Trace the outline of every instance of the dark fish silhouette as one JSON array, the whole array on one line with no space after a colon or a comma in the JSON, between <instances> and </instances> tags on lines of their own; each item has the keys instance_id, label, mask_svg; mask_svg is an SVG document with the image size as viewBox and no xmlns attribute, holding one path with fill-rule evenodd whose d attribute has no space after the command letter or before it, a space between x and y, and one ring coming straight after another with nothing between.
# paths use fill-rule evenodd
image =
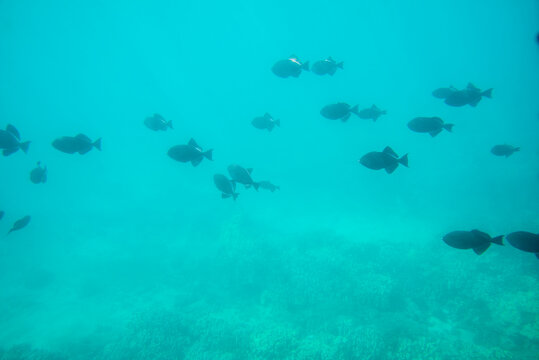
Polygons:
<instances>
[{"instance_id":1,"label":"dark fish silhouette","mask_svg":"<svg viewBox=\"0 0 539 360\"><path fill-rule=\"evenodd\" d=\"M233 164L229 165L227 169L232 180L232 181L237 182L243 184L247 188L252 186L258 191L259 184L252 179L251 175L253 168L248 168L246 169L238 165Z\"/></svg>"},{"instance_id":2,"label":"dark fish silhouette","mask_svg":"<svg viewBox=\"0 0 539 360\"><path fill-rule=\"evenodd\" d=\"M441 118L437 117L417 117L413 119L408 123L409 129L415 132L422 133L429 133L433 138L437 135L444 129L451 132L454 124L445 124Z\"/></svg>"},{"instance_id":3,"label":"dark fish silhouette","mask_svg":"<svg viewBox=\"0 0 539 360\"><path fill-rule=\"evenodd\" d=\"M373 104L370 108L368 108L361 110L358 114L359 117L363 119L371 119L375 122L381 115L385 115L387 112L384 110L380 110L377 106Z\"/></svg>"},{"instance_id":4,"label":"dark fish silhouette","mask_svg":"<svg viewBox=\"0 0 539 360\"><path fill-rule=\"evenodd\" d=\"M382 152L370 152L364 155L359 161L361 164L370 169L376 170L385 169L388 174L390 174L401 164L408 167L408 158L406 154L400 158L398 156L388 145Z\"/></svg>"},{"instance_id":5,"label":"dark fish silhouette","mask_svg":"<svg viewBox=\"0 0 539 360\"><path fill-rule=\"evenodd\" d=\"M31 217L30 216L26 216L18 220L14 223L12 227L7 234L8 236L11 232L16 231L17 231L27 226L29 223L31 219Z\"/></svg>"},{"instance_id":6,"label":"dark fish silhouette","mask_svg":"<svg viewBox=\"0 0 539 360\"><path fill-rule=\"evenodd\" d=\"M269 190L272 192L277 191L275 190L280 190L280 186L275 185L268 181L261 181L258 183L260 188L264 189Z\"/></svg>"},{"instance_id":7,"label":"dark fish silhouette","mask_svg":"<svg viewBox=\"0 0 539 360\"><path fill-rule=\"evenodd\" d=\"M490 246L493 243L500 245L503 245L503 235L492 238L491 236L486 233L482 232L478 230L474 230L470 231L454 231L447 234L443 237L443 241L448 245L454 248L461 249L472 249L478 255L480 255L486 251Z\"/></svg>"},{"instance_id":8,"label":"dark fish silhouette","mask_svg":"<svg viewBox=\"0 0 539 360\"><path fill-rule=\"evenodd\" d=\"M28 151L30 141L20 143L20 135L17 129L12 125L8 124L5 130L0 130L0 149L3 149L3 155L8 156L16 152L20 149L26 154Z\"/></svg>"},{"instance_id":9,"label":"dark fish silhouette","mask_svg":"<svg viewBox=\"0 0 539 360\"><path fill-rule=\"evenodd\" d=\"M335 104L331 104L326 106L321 109L320 114L324 117L331 120L340 120L344 122L348 120L352 112L359 117L358 108L358 104L352 107L346 103L337 103Z\"/></svg>"},{"instance_id":10,"label":"dark fish silhouette","mask_svg":"<svg viewBox=\"0 0 539 360\"><path fill-rule=\"evenodd\" d=\"M440 99L444 99L448 97L453 94L453 93L458 91L455 87L451 86L447 88L439 88L433 91L432 94L435 97Z\"/></svg>"},{"instance_id":11,"label":"dark fish silhouette","mask_svg":"<svg viewBox=\"0 0 539 360\"><path fill-rule=\"evenodd\" d=\"M492 89L490 89L483 91L476 87L471 83L469 83L466 89L454 91L445 98L445 103L448 105L458 107L468 105L475 107L483 97L492 98Z\"/></svg>"},{"instance_id":12,"label":"dark fish silhouette","mask_svg":"<svg viewBox=\"0 0 539 360\"><path fill-rule=\"evenodd\" d=\"M215 174L214 177L214 182L217 188L221 191L221 195L223 199L229 198L232 197L234 201L235 200L239 194L235 191L236 187L236 183L230 180L225 176L221 174Z\"/></svg>"},{"instance_id":13,"label":"dark fish silhouette","mask_svg":"<svg viewBox=\"0 0 539 360\"><path fill-rule=\"evenodd\" d=\"M251 123L255 128L262 129L267 129L268 131L272 131L275 126L280 126L280 120L278 119L273 119L271 115L269 113L265 113L264 116L254 118Z\"/></svg>"},{"instance_id":14,"label":"dark fish silhouette","mask_svg":"<svg viewBox=\"0 0 539 360\"><path fill-rule=\"evenodd\" d=\"M2 219L5 213L4 211L0 211L0 221Z\"/></svg>"},{"instance_id":15,"label":"dark fish silhouette","mask_svg":"<svg viewBox=\"0 0 539 360\"><path fill-rule=\"evenodd\" d=\"M58 150L65 153L71 154L78 153L81 155L88 153L94 147L100 151L101 151L101 138L100 138L93 142L90 138L83 134L79 134L73 137L69 136L64 136L57 139L53 141L52 146Z\"/></svg>"},{"instance_id":16,"label":"dark fish silhouette","mask_svg":"<svg viewBox=\"0 0 539 360\"><path fill-rule=\"evenodd\" d=\"M297 56L292 55L287 59L281 60L274 64L271 70L276 75L282 78L293 77L297 77L301 74L302 70L309 71L309 63L308 61L304 63L300 62Z\"/></svg>"},{"instance_id":17,"label":"dark fish silhouette","mask_svg":"<svg viewBox=\"0 0 539 360\"><path fill-rule=\"evenodd\" d=\"M30 174L30 179L32 183L36 184L45 183L47 180L47 167L41 167L41 163L37 161L37 167L32 170Z\"/></svg>"},{"instance_id":18,"label":"dark fish silhouette","mask_svg":"<svg viewBox=\"0 0 539 360\"><path fill-rule=\"evenodd\" d=\"M169 157L177 161L182 162L191 162L193 166L196 166L205 158L212 161L212 149L205 151L196 143L194 139L190 139L187 145L178 145L170 148L168 152Z\"/></svg>"},{"instance_id":19,"label":"dark fish silhouette","mask_svg":"<svg viewBox=\"0 0 539 360\"><path fill-rule=\"evenodd\" d=\"M535 253L536 257L539 258L539 234L535 234L530 232L522 231L518 231L508 234L506 237L507 241L514 247L520 250L527 252Z\"/></svg>"},{"instance_id":20,"label":"dark fish silhouette","mask_svg":"<svg viewBox=\"0 0 539 360\"><path fill-rule=\"evenodd\" d=\"M338 63L330 57L326 58L328 59L321 60L314 63L311 69L312 72L318 75L324 75L328 74L332 77L334 75L337 69L343 69L343 62Z\"/></svg>"},{"instance_id":21,"label":"dark fish silhouette","mask_svg":"<svg viewBox=\"0 0 539 360\"><path fill-rule=\"evenodd\" d=\"M495 145L495 146L491 148L491 153L497 156L503 156L508 157L514 153L515 152L520 151L520 147L515 147L511 145L504 144L502 145Z\"/></svg>"},{"instance_id":22,"label":"dark fish silhouette","mask_svg":"<svg viewBox=\"0 0 539 360\"><path fill-rule=\"evenodd\" d=\"M173 121L166 121L162 116L158 114L154 114L153 116L145 118L144 123L148 128L152 130L157 131L161 130L164 131L168 129L173 129L172 122Z\"/></svg>"}]
</instances>

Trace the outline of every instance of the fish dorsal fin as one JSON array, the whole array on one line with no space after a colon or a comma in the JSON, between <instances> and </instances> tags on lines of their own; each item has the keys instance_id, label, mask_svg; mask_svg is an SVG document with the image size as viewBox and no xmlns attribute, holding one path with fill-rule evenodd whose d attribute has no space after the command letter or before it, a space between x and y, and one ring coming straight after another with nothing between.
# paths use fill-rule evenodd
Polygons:
<instances>
[{"instance_id":1,"label":"fish dorsal fin","mask_svg":"<svg viewBox=\"0 0 539 360\"><path fill-rule=\"evenodd\" d=\"M398 158L398 156L397 154L391 147L387 146L383 149L383 153L387 154L393 157Z\"/></svg>"},{"instance_id":2,"label":"fish dorsal fin","mask_svg":"<svg viewBox=\"0 0 539 360\"><path fill-rule=\"evenodd\" d=\"M371 106L372 111L373 110L379 110L377 106L374 104Z\"/></svg>"},{"instance_id":3,"label":"fish dorsal fin","mask_svg":"<svg viewBox=\"0 0 539 360\"><path fill-rule=\"evenodd\" d=\"M267 119L272 119L272 116L268 113L267 112L264 114L264 118Z\"/></svg>"},{"instance_id":4,"label":"fish dorsal fin","mask_svg":"<svg viewBox=\"0 0 539 360\"><path fill-rule=\"evenodd\" d=\"M164 120L163 116L159 115L161 114L155 113L154 116L154 118L161 120Z\"/></svg>"},{"instance_id":5,"label":"fish dorsal fin","mask_svg":"<svg viewBox=\"0 0 539 360\"><path fill-rule=\"evenodd\" d=\"M470 82L469 84L468 82L467 89L472 90L479 90L475 85Z\"/></svg>"},{"instance_id":6,"label":"fish dorsal fin","mask_svg":"<svg viewBox=\"0 0 539 360\"><path fill-rule=\"evenodd\" d=\"M86 142L90 142L91 144L91 139L87 136L83 134L79 134L74 137L78 139Z\"/></svg>"},{"instance_id":7,"label":"fish dorsal fin","mask_svg":"<svg viewBox=\"0 0 539 360\"><path fill-rule=\"evenodd\" d=\"M191 138L188 143L188 145L198 148L200 148L196 142L193 138Z\"/></svg>"},{"instance_id":8,"label":"fish dorsal fin","mask_svg":"<svg viewBox=\"0 0 539 360\"><path fill-rule=\"evenodd\" d=\"M326 59L330 62L335 63L335 60L330 56Z\"/></svg>"},{"instance_id":9,"label":"fish dorsal fin","mask_svg":"<svg viewBox=\"0 0 539 360\"><path fill-rule=\"evenodd\" d=\"M486 241L490 241L491 237L487 233L480 231L476 229L473 229L472 231L471 229L471 233L475 235L475 236L485 240Z\"/></svg>"},{"instance_id":10,"label":"fish dorsal fin","mask_svg":"<svg viewBox=\"0 0 539 360\"><path fill-rule=\"evenodd\" d=\"M15 137L19 140L20 140L20 135L18 131L13 125L9 124L6 127L6 131L13 135Z\"/></svg>"},{"instance_id":11,"label":"fish dorsal fin","mask_svg":"<svg viewBox=\"0 0 539 360\"><path fill-rule=\"evenodd\" d=\"M289 56L289 59L294 59L298 60L298 57L294 54L293 54Z\"/></svg>"},{"instance_id":12,"label":"fish dorsal fin","mask_svg":"<svg viewBox=\"0 0 539 360\"><path fill-rule=\"evenodd\" d=\"M253 169L254 168L247 168L246 170L250 175L252 173Z\"/></svg>"}]
</instances>

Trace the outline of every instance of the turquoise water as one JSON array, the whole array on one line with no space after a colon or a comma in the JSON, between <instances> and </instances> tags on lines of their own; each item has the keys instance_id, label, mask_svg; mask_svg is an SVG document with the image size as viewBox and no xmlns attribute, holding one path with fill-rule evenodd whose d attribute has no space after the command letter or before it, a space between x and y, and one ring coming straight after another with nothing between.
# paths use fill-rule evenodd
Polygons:
<instances>
[{"instance_id":1,"label":"turquoise water","mask_svg":"<svg viewBox=\"0 0 539 360\"><path fill-rule=\"evenodd\" d=\"M536 359L539 352L539 260L510 246L491 246L482 256L447 246L441 239L448 231L480 229L494 236L520 230L539 232L539 45L534 40L539 27L539 3L535 1L375 1L236 1L232 2L0 0L0 129L12 123L31 144L28 152L1 157L0 232L7 233L15 220L31 214L30 225L0 240L0 359L405 359ZM282 188L275 192L238 187L238 200L223 199L212 181L214 173L226 174L230 163L252 168L254 181L269 180ZM331 56L345 65L333 77L304 72L297 78L280 79L270 71L274 63L293 54L311 63ZM430 95L434 89L453 85L461 90L470 82L482 89L493 88L493 99L483 98L477 107L452 107ZM409 168L399 166L393 174L365 168L356 161L366 153L389 145L400 155L409 154ZM353 116L345 123L320 116L322 106L339 102L388 110L376 123ZM169 159L167 149L192 139L213 153L213 161L205 160L196 167ZM50 146L55 138L80 134L102 139L102 151L68 155ZM416 116L437 116L455 125L452 133L444 131L434 138L408 130L407 123ZM156 133L143 126L144 119L156 112L173 121L174 129ZM250 120L267 112L282 121L272 132L255 129ZM36 186L28 178L37 161L48 167L48 182ZM506 143L522 148L508 158L492 156L491 146Z\"/></svg>"}]
</instances>

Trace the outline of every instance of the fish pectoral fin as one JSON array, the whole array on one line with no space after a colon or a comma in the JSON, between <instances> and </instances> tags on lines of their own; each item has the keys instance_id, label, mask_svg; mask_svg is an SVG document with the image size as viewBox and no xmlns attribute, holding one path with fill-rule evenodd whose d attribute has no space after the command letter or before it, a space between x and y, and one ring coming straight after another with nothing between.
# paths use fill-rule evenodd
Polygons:
<instances>
[{"instance_id":1,"label":"fish pectoral fin","mask_svg":"<svg viewBox=\"0 0 539 360\"><path fill-rule=\"evenodd\" d=\"M489 242L485 242L485 243L473 249L473 250L477 255L481 255L482 254L489 248L491 243Z\"/></svg>"}]
</instances>

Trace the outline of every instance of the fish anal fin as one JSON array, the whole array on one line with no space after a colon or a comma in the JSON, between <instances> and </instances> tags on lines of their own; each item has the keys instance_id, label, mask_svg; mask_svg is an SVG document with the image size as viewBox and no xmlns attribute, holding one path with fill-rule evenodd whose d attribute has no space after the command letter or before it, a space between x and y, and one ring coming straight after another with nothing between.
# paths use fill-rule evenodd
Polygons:
<instances>
[{"instance_id":1,"label":"fish anal fin","mask_svg":"<svg viewBox=\"0 0 539 360\"><path fill-rule=\"evenodd\" d=\"M481 255L482 254L489 248L491 243L490 242L486 242L481 245L473 249L473 250L477 255Z\"/></svg>"}]
</instances>

